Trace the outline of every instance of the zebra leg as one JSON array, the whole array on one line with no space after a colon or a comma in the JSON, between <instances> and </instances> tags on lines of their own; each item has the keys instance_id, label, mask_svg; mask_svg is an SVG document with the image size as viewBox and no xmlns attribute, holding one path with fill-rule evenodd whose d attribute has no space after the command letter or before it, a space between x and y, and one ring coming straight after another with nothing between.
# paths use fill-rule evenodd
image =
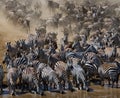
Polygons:
<instances>
[{"instance_id":1,"label":"zebra leg","mask_svg":"<svg viewBox=\"0 0 120 98\"><path fill-rule=\"evenodd\" d=\"M108 80L108 84L110 87L111 83L110 79L108 79Z\"/></svg>"},{"instance_id":2,"label":"zebra leg","mask_svg":"<svg viewBox=\"0 0 120 98\"><path fill-rule=\"evenodd\" d=\"M118 84L119 76L117 76L116 83L116 88L118 88Z\"/></svg>"},{"instance_id":3,"label":"zebra leg","mask_svg":"<svg viewBox=\"0 0 120 98\"><path fill-rule=\"evenodd\" d=\"M104 86L104 76L102 74L101 76L102 72L100 75L100 82L101 86Z\"/></svg>"},{"instance_id":4,"label":"zebra leg","mask_svg":"<svg viewBox=\"0 0 120 98\"><path fill-rule=\"evenodd\" d=\"M16 95L15 88L15 84L12 84L11 87L11 95L14 95L12 96Z\"/></svg>"},{"instance_id":5,"label":"zebra leg","mask_svg":"<svg viewBox=\"0 0 120 98\"><path fill-rule=\"evenodd\" d=\"M44 89L44 90L48 90L48 86L47 82L43 81Z\"/></svg>"},{"instance_id":6,"label":"zebra leg","mask_svg":"<svg viewBox=\"0 0 120 98\"><path fill-rule=\"evenodd\" d=\"M73 77L73 85L74 83L77 88L77 82L76 77Z\"/></svg>"},{"instance_id":7,"label":"zebra leg","mask_svg":"<svg viewBox=\"0 0 120 98\"><path fill-rule=\"evenodd\" d=\"M29 92L31 92L32 88L31 86L34 86L30 84L33 84L29 82L28 85Z\"/></svg>"},{"instance_id":8,"label":"zebra leg","mask_svg":"<svg viewBox=\"0 0 120 98\"><path fill-rule=\"evenodd\" d=\"M73 88L72 80L70 81L69 79L68 84L68 89L71 91L75 90Z\"/></svg>"},{"instance_id":9,"label":"zebra leg","mask_svg":"<svg viewBox=\"0 0 120 98\"><path fill-rule=\"evenodd\" d=\"M40 82L40 88L39 85L37 78L36 80L35 78L34 83L36 87L36 93L40 93L38 94L43 95L43 91L42 87L43 85L42 84L44 83Z\"/></svg>"},{"instance_id":10,"label":"zebra leg","mask_svg":"<svg viewBox=\"0 0 120 98\"><path fill-rule=\"evenodd\" d=\"M63 80L63 87L65 91L66 82L67 81Z\"/></svg>"},{"instance_id":11,"label":"zebra leg","mask_svg":"<svg viewBox=\"0 0 120 98\"><path fill-rule=\"evenodd\" d=\"M3 91L2 86L2 81L0 84L0 91L1 89L0 93L1 95Z\"/></svg>"},{"instance_id":12,"label":"zebra leg","mask_svg":"<svg viewBox=\"0 0 120 98\"><path fill-rule=\"evenodd\" d=\"M63 89L63 85L62 80L59 84L59 90L62 95L64 93Z\"/></svg>"},{"instance_id":13,"label":"zebra leg","mask_svg":"<svg viewBox=\"0 0 120 98\"><path fill-rule=\"evenodd\" d=\"M25 84L23 80L21 80L21 93L24 92L25 86Z\"/></svg>"},{"instance_id":14,"label":"zebra leg","mask_svg":"<svg viewBox=\"0 0 120 98\"><path fill-rule=\"evenodd\" d=\"M8 83L9 94L11 94L11 83Z\"/></svg>"},{"instance_id":15,"label":"zebra leg","mask_svg":"<svg viewBox=\"0 0 120 98\"><path fill-rule=\"evenodd\" d=\"M101 86L104 86L104 79L101 79Z\"/></svg>"},{"instance_id":16,"label":"zebra leg","mask_svg":"<svg viewBox=\"0 0 120 98\"><path fill-rule=\"evenodd\" d=\"M20 74L19 79L19 84L18 82L19 86L18 84L19 88L21 88L22 82L22 76Z\"/></svg>"},{"instance_id":17,"label":"zebra leg","mask_svg":"<svg viewBox=\"0 0 120 98\"><path fill-rule=\"evenodd\" d=\"M44 87L43 82L40 82L40 84L38 88L39 88L39 93L40 95L44 95Z\"/></svg>"},{"instance_id":18,"label":"zebra leg","mask_svg":"<svg viewBox=\"0 0 120 98\"><path fill-rule=\"evenodd\" d=\"M116 81L116 88L118 88L118 81Z\"/></svg>"},{"instance_id":19,"label":"zebra leg","mask_svg":"<svg viewBox=\"0 0 120 98\"><path fill-rule=\"evenodd\" d=\"M114 81L112 81L112 89L114 86Z\"/></svg>"},{"instance_id":20,"label":"zebra leg","mask_svg":"<svg viewBox=\"0 0 120 98\"><path fill-rule=\"evenodd\" d=\"M88 71L87 70L86 77L86 79L89 86L90 84L90 76Z\"/></svg>"},{"instance_id":21,"label":"zebra leg","mask_svg":"<svg viewBox=\"0 0 120 98\"><path fill-rule=\"evenodd\" d=\"M82 90L83 89L82 86L80 88L80 82L78 76L76 78L76 88L77 86L78 90Z\"/></svg>"},{"instance_id":22,"label":"zebra leg","mask_svg":"<svg viewBox=\"0 0 120 98\"><path fill-rule=\"evenodd\" d=\"M48 81L47 88L50 92L51 90L51 83L49 82Z\"/></svg>"}]
</instances>

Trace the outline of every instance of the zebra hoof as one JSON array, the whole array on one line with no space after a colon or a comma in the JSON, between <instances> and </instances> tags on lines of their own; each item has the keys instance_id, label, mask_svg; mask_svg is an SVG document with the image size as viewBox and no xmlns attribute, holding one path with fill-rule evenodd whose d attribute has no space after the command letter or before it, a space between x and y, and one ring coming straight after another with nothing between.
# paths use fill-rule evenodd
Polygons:
<instances>
[{"instance_id":1,"label":"zebra hoof","mask_svg":"<svg viewBox=\"0 0 120 98\"><path fill-rule=\"evenodd\" d=\"M1 96L3 92L3 89L0 93Z\"/></svg>"},{"instance_id":2,"label":"zebra hoof","mask_svg":"<svg viewBox=\"0 0 120 98\"><path fill-rule=\"evenodd\" d=\"M78 87L78 90L85 90L81 87Z\"/></svg>"},{"instance_id":3,"label":"zebra hoof","mask_svg":"<svg viewBox=\"0 0 120 98\"><path fill-rule=\"evenodd\" d=\"M91 90L88 88L85 90L88 92Z\"/></svg>"},{"instance_id":4,"label":"zebra hoof","mask_svg":"<svg viewBox=\"0 0 120 98\"><path fill-rule=\"evenodd\" d=\"M17 94L14 92L12 92L11 95L14 96Z\"/></svg>"},{"instance_id":5,"label":"zebra hoof","mask_svg":"<svg viewBox=\"0 0 120 98\"><path fill-rule=\"evenodd\" d=\"M38 93L42 96L44 95L44 92L42 92Z\"/></svg>"},{"instance_id":6,"label":"zebra hoof","mask_svg":"<svg viewBox=\"0 0 120 98\"><path fill-rule=\"evenodd\" d=\"M60 91L60 94L64 94L64 91Z\"/></svg>"},{"instance_id":7,"label":"zebra hoof","mask_svg":"<svg viewBox=\"0 0 120 98\"><path fill-rule=\"evenodd\" d=\"M69 90L72 92L74 92L76 90L73 88Z\"/></svg>"}]
</instances>

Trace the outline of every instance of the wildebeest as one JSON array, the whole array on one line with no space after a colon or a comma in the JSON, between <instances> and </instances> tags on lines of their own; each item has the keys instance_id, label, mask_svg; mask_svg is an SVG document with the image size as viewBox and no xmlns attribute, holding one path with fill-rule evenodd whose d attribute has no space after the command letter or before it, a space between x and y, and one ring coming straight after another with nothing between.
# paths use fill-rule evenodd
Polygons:
<instances>
[{"instance_id":1,"label":"wildebeest","mask_svg":"<svg viewBox=\"0 0 120 98\"><path fill-rule=\"evenodd\" d=\"M58 3L51 0L48 0L48 6L53 9L59 8L59 4Z\"/></svg>"}]
</instances>

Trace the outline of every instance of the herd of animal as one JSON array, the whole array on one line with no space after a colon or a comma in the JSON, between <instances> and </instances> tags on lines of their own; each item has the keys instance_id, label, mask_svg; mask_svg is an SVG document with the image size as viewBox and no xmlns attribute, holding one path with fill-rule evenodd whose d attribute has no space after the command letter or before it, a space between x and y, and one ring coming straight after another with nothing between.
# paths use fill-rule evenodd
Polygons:
<instances>
[{"instance_id":1,"label":"herd of animal","mask_svg":"<svg viewBox=\"0 0 120 98\"><path fill-rule=\"evenodd\" d=\"M95 79L99 79L102 86L104 86L105 79L109 81L108 82L109 86L114 87L119 87L118 82L119 82L120 68L120 16L117 16L114 12L114 5L103 4L99 5L88 2L81 6L77 6L72 2L66 1L64 8L57 3L49 0L49 7L58 9L64 12L60 14L57 14L55 25L64 27L64 34L62 38L60 43L57 42L57 34L53 32L47 32L46 27L47 25L42 26L36 30L36 34L29 34L28 39L21 39L17 40L13 45L10 41L6 43L6 50L5 54L3 58L3 62L6 66L7 72L7 81L10 94L15 95L16 93L16 88L21 90L21 92L28 91L30 92L34 90L37 93L42 95L46 90L52 91L53 90L57 90L61 93L63 93L65 89L73 91L75 86L79 89L88 91L90 90L89 85L91 80ZM2 84L4 76L4 72L1 64L0 69L0 80L1 94L2 92ZM71 33L74 37L72 42L69 40ZM63 13L67 15L66 16L62 16ZM17 88L16 85L19 87Z\"/></svg>"}]
</instances>

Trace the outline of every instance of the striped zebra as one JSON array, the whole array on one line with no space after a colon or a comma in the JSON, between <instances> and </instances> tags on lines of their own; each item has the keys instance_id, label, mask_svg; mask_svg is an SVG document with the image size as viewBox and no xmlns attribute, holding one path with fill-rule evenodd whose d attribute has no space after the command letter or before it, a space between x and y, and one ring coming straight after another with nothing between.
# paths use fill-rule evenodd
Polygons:
<instances>
[{"instance_id":1,"label":"striped zebra","mask_svg":"<svg viewBox=\"0 0 120 98\"><path fill-rule=\"evenodd\" d=\"M18 72L17 68L12 67L8 69L7 76L7 81L9 89L9 93L12 95L15 95L16 93L16 87L15 87L17 82L18 76Z\"/></svg>"},{"instance_id":2,"label":"striped zebra","mask_svg":"<svg viewBox=\"0 0 120 98\"><path fill-rule=\"evenodd\" d=\"M37 71L38 74L39 72L39 77L42 78L43 82L44 82L44 86L45 88L44 89L52 90L54 84L55 89L56 88L58 88L56 89L60 91L60 93L64 93L63 92L62 86L60 86L61 84L59 80L55 71L48 65L44 63L42 63L38 66ZM49 85L49 86L48 87L48 85Z\"/></svg>"},{"instance_id":3,"label":"striped zebra","mask_svg":"<svg viewBox=\"0 0 120 98\"><path fill-rule=\"evenodd\" d=\"M22 64L25 65L29 64L28 63L28 60L25 54L22 54L22 57L19 57L14 59L10 57L8 53L6 53L3 59L3 65L5 62L6 66L7 69L14 66L15 67L17 67Z\"/></svg>"},{"instance_id":4,"label":"striped zebra","mask_svg":"<svg viewBox=\"0 0 120 98\"><path fill-rule=\"evenodd\" d=\"M10 56L11 57L15 57L18 51L18 48L14 46L11 45L11 42L7 42L6 45L6 50Z\"/></svg>"},{"instance_id":5,"label":"striped zebra","mask_svg":"<svg viewBox=\"0 0 120 98\"><path fill-rule=\"evenodd\" d=\"M118 87L118 83L120 72L120 63L116 62L113 63L105 63L101 65L98 69L98 71L101 81L101 85L104 85L104 80L107 79L109 83L109 85L110 85L112 81L112 87L114 87L114 82L116 82L116 87Z\"/></svg>"},{"instance_id":6,"label":"striped zebra","mask_svg":"<svg viewBox=\"0 0 120 98\"><path fill-rule=\"evenodd\" d=\"M79 90L80 89L84 89L88 91L89 89L87 85L87 81L85 75L86 77L84 69L78 64L79 59L73 58L74 57L70 58L70 61L67 61L67 66L66 70L68 74L69 78L71 73L72 77L73 77L73 81L75 81L75 83ZM80 86L81 83L81 88Z\"/></svg>"},{"instance_id":7,"label":"striped zebra","mask_svg":"<svg viewBox=\"0 0 120 98\"><path fill-rule=\"evenodd\" d=\"M64 88L64 90L66 85L65 85L66 83L67 85L68 81L66 69L66 63L65 63L62 61L58 61L57 63L56 61L55 68L54 69L61 83L63 80Z\"/></svg>"},{"instance_id":8,"label":"striped zebra","mask_svg":"<svg viewBox=\"0 0 120 98\"><path fill-rule=\"evenodd\" d=\"M33 43L27 43L26 40L22 39L23 40L19 40L19 48L23 51L28 52L30 47L33 47Z\"/></svg>"},{"instance_id":9,"label":"striped zebra","mask_svg":"<svg viewBox=\"0 0 120 98\"><path fill-rule=\"evenodd\" d=\"M35 68L31 67L25 67L27 68L23 69L22 74L22 90L23 92L25 88L25 84L28 84L28 88L31 93L31 91L32 89L36 89L36 93L40 93L41 94L44 92L39 92L43 90L40 90L39 86L39 82Z\"/></svg>"},{"instance_id":10,"label":"striped zebra","mask_svg":"<svg viewBox=\"0 0 120 98\"><path fill-rule=\"evenodd\" d=\"M101 59L99 58L100 57L95 54L91 56L87 55L86 57L83 57L82 61L83 65L84 66L82 66L85 71L87 80L88 80L89 83L90 79L92 79L98 76L98 68L102 63ZM83 59L84 59L84 60L83 61ZM83 62L84 62L84 63L83 64Z\"/></svg>"},{"instance_id":11,"label":"striped zebra","mask_svg":"<svg viewBox=\"0 0 120 98\"><path fill-rule=\"evenodd\" d=\"M3 59L2 63L5 64L6 64L6 68L8 68L9 62L10 64L11 59L10 55L6 52L3 58Z\"/></svg>"},{"instance_id":12,"label":"striped zebra","mask_svg":"<svg viewBox=\"0 0 120 98\"><path fill-rule=\"evenodd\" d=\"M14 59L13 62L14 66L17 67L20 65L27 65L28 63L28 59L25 54L22 54L22 56Z\"/></svg>"},{"instance_id":13,"label":"striped zebra","mask_svg":"<svg viewBox=\"0 0 120 98\"><path fill-rule=\"evenodd\" d=\"M25 56L28 58L28 64L31 65L32 61L37 59L36 55L34 54L36 53L34 53L32 48L30 48L30 52Z\"/></svg>"},{"instance_id":14,"label":"striped zebra","mask_svg":"<svg viewBox=\"0 0 120 98\"><path fill-rule=\"evenodd\" d=\"M2 94L3 90L2 86L3 84L4 73L2 65L0 63L0 94Z\"/></svg>"}]
</instances>

